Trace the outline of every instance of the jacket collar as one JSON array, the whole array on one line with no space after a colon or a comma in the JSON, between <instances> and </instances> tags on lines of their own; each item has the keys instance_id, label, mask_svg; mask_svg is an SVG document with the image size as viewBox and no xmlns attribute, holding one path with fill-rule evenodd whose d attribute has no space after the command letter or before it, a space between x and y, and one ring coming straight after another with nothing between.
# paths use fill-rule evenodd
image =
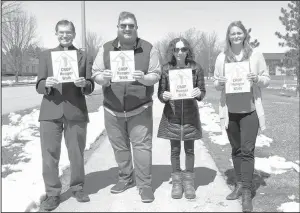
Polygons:
<instances>
[{"instance_id":1,"label":"jacket collar","mask_svg":"<svg viewBox=\"0 0 300 213\"><path fill-rule=\"evenodd\" d=\"M121 45L118 36L114 41L113 39L112 46L118 49L120 49ZM134 46L134 50L140 48L141 48L141 39L139 38L137 38L135 43Z\"/></svg>"},{"instance_id":2,"label":"jacket collar","mask_svg":"<svg viewBox=\"0 0 300 213\"><path fill-rule=\"evenodd\" d=\"M80 64L83 57L83 53L82 51L77 49L74 45L72 45L68 47L68 50L77 50L77 55L78 63ZM59 44L54 50L61 51L65 50L64 49L64 47Z\"/></svg>"}]
</instances>

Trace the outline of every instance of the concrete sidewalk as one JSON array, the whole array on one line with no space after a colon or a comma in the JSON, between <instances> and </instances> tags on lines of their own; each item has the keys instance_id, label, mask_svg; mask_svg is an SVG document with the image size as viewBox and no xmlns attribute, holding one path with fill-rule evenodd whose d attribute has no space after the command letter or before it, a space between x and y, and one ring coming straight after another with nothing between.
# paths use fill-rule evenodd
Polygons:
<instances>
[{"instance_id":1,"label":"concrete sidewalk","mask_svg":"<svg viewBox=\"0 0 300 213\"><path fill-rule=\"evenodd\" d=\"M58 208L53 211L58 212L119 212L117 211L127 212L131 211L136 212L163 212L161 211L175 212L241 212L241 205L238 200L232 201L228 201L224 198L231 192L224 179L219 172L212 158L203 144L201 140L195 141L195 171L196 175L195 184L197 197L193 200L186 200L184 197L178 201L171 198L171 191L170 176L171 172L170 151L170 144L168 140L160 139L156 137L159 124L163 108L163 104L156 98L154 102L154 108L153 113L154 117L153 158L152 174L153 178L152 185L155 192L155 201L151 203L142 203L136 187L132 188L120 194L111 194L110 189L117 181L118 170L110 143L106 137L101 144L90 157L85 166L86 176L86 180L85 191L90 195L91 201L87 203L79 203L72 197L69 191L62 195L62 202ZM181 155L181 161L182 169L184 169L184 149L182 146Z\"/></svg>"}]
</instances>

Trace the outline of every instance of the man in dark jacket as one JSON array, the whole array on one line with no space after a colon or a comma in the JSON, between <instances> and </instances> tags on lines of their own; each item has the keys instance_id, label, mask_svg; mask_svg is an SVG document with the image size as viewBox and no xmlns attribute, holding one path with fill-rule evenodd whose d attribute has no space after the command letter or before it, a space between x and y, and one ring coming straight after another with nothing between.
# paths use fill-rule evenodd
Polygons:
<instances>
[{"instance_id":1,"label":"man in dark jacket","mask_svg":"<svg viewBox=\"0 0 300 213\"><path fill-rule=\"evenodd\" d=\"M36 85L37 92L44 95L41 103L39 119L40 123L40 133L42 154L43 166L43 176L46 192L46 197L41 206L44 210L53 210L60 204L61 183L59 177L59 172L58 168L61 149L62 132L64 131L64 135L70 163L71 171L71 175L70 186L74 195L78 202L88 202L90 197L83 192L84 179L85 175L84 170L84 151L86 143L86 138L87 124L89 121L86 103L85 96L93 92L94 88L94 84L91 78L92 62L86 53L74 47L72 43L76 35L73 23L66 20L62 20L57 23L55 30L59 42L59 46L53 49L47 50L41 53L39 61L39 66L38 79ZM51 52L58 51L66 51L68 50L76 50L78 63L78 78L73 82L61 83L53 76L54 72L51 57Z\"/></svg>"},{"instance_id":2,"label":"man in dark jacket","mask_svg":"<svg viewBox=\"0 0 300 213\"><path fill-rule=\"evenodd\" d=\"M108 136L114 151L116 161L119 167L119 180L117 184L111 188L111 193L120 193L136 184L139 190L141 196L142 202L151 202L155 199L151 185L152 147L152 135L153 129L152 106L153 102L152 97L154 89L154 84L159 81L161 73L158 51L148 42L137 37L137 22L134 14L127 12L122 12L119 17L118 24L118 37L112 41L105 43L98 53L93 66L93 77L96 83L102 85L104 97L103 106L104 106L105 126ZM133 72L133 77L136 81L126 82L111 82L112 74L110 59L110 51L120 51L122 50L134 50L134 57L135 69ZM133 153L131 153L131 148L130 141L132 145ZM134 163L134 170L133 169L132 154ZM135 181L134 178L134 173L135 171Z\"/></svg>"}]
</instances>

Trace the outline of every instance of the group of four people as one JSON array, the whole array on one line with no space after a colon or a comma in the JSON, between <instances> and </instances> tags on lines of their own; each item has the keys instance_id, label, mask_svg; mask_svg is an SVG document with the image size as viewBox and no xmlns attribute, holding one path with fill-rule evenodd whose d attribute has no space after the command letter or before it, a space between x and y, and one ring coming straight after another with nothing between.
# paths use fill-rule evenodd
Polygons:
<instances>
[{"instance_id":1,"label":"group of four people","mask_svg":"<svg viewBox=\"0 0 300 213\"><path fill-rule=\"evenodd\" d=\"M192 199L196 197L194 182L195 177L194 168L194 141L202 138L202 131L197 101L202 101L206 93L203 68L194 61L194 52L188 41L182 37L172 40L169 44L167 52L168 60L167 64L161 65L158 50L148 42L138 37L137 32L138 27L135 15L129 12L121 12L118 21L118 33L117 38L104 44L100 49L94 61L85 52L74 47L72 43L76 35L73 23L64 19L57 23L55 30L60 45L56 48L44 51L40 56L38 79L36 85L37 92L44 95L41 106L39 119L43 168L43 176L46 192L46 197L42 204L42 208L46 210L53 210L60 204L61 183L59 179L58 167L61 147L62 132L64 135L70 162L71 173L70 186L74 196L79 202L87 202L91 199L84 191L84 152L86 141L87 124L89 120L85 96L91 94L94 89L94 82L102 86L105 128L119 168L118 181L111 189L111 193L120 193L132 187L137 186L142 202L154 202L154 195L151 184L153 121L152 117L154 85L159 81L158 94L159 100L165 104L158 131L158 137L170 140L172 173L172 185L171 198L180 199L184 194L187 199ZM229 25L226 35L226 47L224 52L220 53L216 60L214 76L214 84L217 90L222 90L219 109L221 127L227 130L228 137L232 148L232 157L237 179L236 188L226 199L236 199L241 196L243 211L252 211L252 178L254 170L254 153L255 143L259 128L265 129L264 113L261 100L261 88L267 86L269 82L269 74L262 54L252 50L249 44L249 36L246 29L239 20ZM251 83L251 92L240 94L225 94L225 84L224 67L225 63L237 62L248 61L251 71L248 77ZM54 77L51 56L52 51L76 50L77 54L79 78L73 82L61 83ZM111 69L110 58L110 51L124 51L133 49L135 69L132 74L135 81L127 82L112 82L113 73ZM188 68L192 70L193 88L190 99L173 100L170 91L169 71L173 69L183 69ZM185 170L181 170L180 161L181 141L184 141L184 146L186 157Z\"/></svg>"}]
</instances>

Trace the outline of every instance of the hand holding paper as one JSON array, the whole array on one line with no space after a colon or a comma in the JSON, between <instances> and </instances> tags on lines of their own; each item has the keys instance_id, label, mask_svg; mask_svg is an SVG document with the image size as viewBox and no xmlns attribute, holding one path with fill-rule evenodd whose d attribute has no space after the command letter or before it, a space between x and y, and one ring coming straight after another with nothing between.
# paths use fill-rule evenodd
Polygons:
<instances>
[{"instance_id":1,"label":"hand holding paper","mask_svg":"<svg viewBox=\"0 0 300 213\"><path fill-rule=\"evenodd\" d=\"M136 80L144 79L145 74L144 76L144 74L145 73L139 70L135 70L134 72L133 70L133 78Z\"/></svg>"},{"instance_id":2,"label":"hand holding paper","mask_svg":"<svg viewBox=\"0 0 300 213\"><path fill-rule=\"evenodd\" d=\"M191 95L193 98L199 97L201 94L201 92L199 88L197 87L195 88L193 88Z\"/></svg>"},{"instance_id":3,"label":"hand holding paper","mask_svg":"<svg viewBox=\"0 0 300 213\"><path fill-rule=\"evenodd\" d=\"M220 85L225 85L226 81L227 83L227 78L223 76L219 76L218 81Z\"/></svg>"},{"instance_id":4,"label":"hand holding paper","mask_svg":"<svg viewBox=\"0 0 300 213\"><path fill-rule=\"evenodd\" d=\"M55 78L53 77L47 77L45 85L45 87L48 87L49 88L54 86L60 82Z\"/></svg>"},{"instance_id":5,"label":"hand holding paper","mask_svg":"<svg viewBox=\"0 0 300 213\"><path fill-rule=\"evenodd\" d=\"M166 101L170 100L172 98L172 94L170 92L166 91L164 91L163 94L163 99Z\"/></svg>"},{"instance_id":6,"label":"hand holding paper","mask_svg":"<svg viewBox=\"0 0 300 213\"><path fill-rule=\"evenodd\" d=\"M81 77L77 79L74 81L74 84L78 87L85 87L86 85L86 81L84 77Z\"/></svg>"},{"instance_id":7,"label":"hand holding paper","mask_svg":"<svg viewBox=\"0 0 300 213\"><path fill-rule=\"evenodd\" d=\"M259 82L258 81L258 77L257 74L253 73L249 73L248 75L247 73L247 79L254 82L255 83Z\"/></svg>"},{"instance_id":8,"label":"hand holding paper","mask_svg":"<svg viewBox=\"0 0 300 213\"><path fill-rule=\"evenodd\" d=\"M112 71L107 69L103 71L103 79L104 79L108 81L110 81L112 77Z\"/></svg>"}]
</instances>

